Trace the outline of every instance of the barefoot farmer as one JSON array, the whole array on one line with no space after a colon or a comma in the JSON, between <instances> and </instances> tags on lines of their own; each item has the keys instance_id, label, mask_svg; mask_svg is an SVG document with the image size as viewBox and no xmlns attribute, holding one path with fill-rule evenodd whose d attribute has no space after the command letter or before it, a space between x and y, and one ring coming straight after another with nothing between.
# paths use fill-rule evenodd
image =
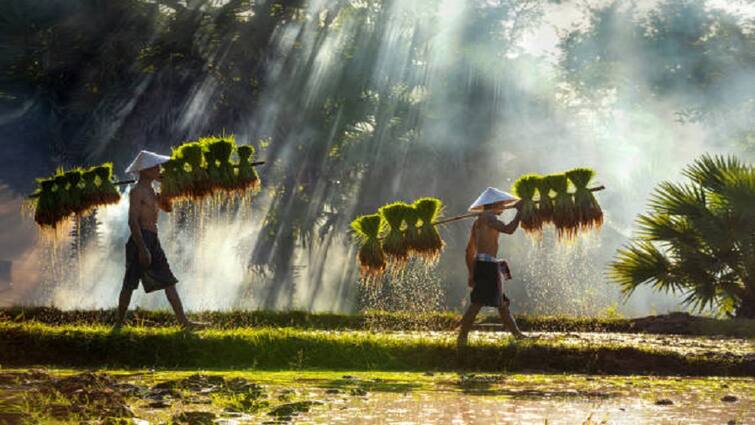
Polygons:
<instances>
[{"instance_id":1,"label":"barefoot farmer","mask_svg":"<svg viewBox=\"0 0 755 425\"><path fill-rule=\"evenodd\" d=\"M476 316L483 306L496 307L504 326L517 338L523 338L524 334L519 330L509 309L510 301L503 292L503 281L511 278L507 263L497 257L498 253L498 239L500 233L511 234L517 229L520 219L520 215L518 211L514 219L506 225L497 217L504 211L505 207L513 205L518 209L520 201L515 196L489 186L469 208L470 212L481 212L472 227L468 244L466 250L466 260L468 271L468 286L472 288L470 305L462 318L458 342L460 346L466 345L468 334L472 327Z\"/></svg>"},{"instance_id":2,"label":"barefoot farmer","mask_svg":"<svg viewBox=\"0 0 755 425\"><path fill-rule=\"evenodd\" d=\"M169 157L142 150L125 172L138 176L138 181L129 194L129 209L128 220L131 236L126 245L126 271L120 296L115 328L119 329L122 325L133 293L141 281L145 292L164 291L179 321L184 328L192 328L197 325L187 319L175 285L178 281L172 273L158 238L157 222L159 207L158 196L153 189L152 183L161 179L160 165L168 161Z\"/></svg>"}]
</instances>

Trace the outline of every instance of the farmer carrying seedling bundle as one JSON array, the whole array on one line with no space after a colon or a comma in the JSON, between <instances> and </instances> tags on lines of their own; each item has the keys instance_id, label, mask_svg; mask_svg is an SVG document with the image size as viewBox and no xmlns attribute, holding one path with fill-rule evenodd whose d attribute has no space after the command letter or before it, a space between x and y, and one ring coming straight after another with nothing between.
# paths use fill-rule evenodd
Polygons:
<instances>
[{"instance_id":1,"label":"farmer carrying seedling bundle","mask_svg":"<svg viewBox=\"0 0 755 425\"><path fill-rule=\"evenodd\" d=\"M469 274L468 286L472 288L470 305L461 320L461 327L457 342L460 347L466 345L468 334L480 309L484 306L496 307L504 325L517 338L525 338L524 334L520 331L509 309L510 301L503 292L503 281L511 278L507 263L498 258L498 240L500 233L513 234L519 224L521 216L521 201L512 195L489 186L469 208L470 212L481 212L472 227L466 251L466 261ZM515 206L517 210L515 218L506 225L497 217L509 206Z\"/></svg>"},{"instance_id":2,"label":"farmer carrying seedling bundle","mask_svg":"<svg viewBox=\"0 0 755 425\"><path fill-rule=\"evenodd\" d=\"M189 321L184 312L183 307L175 286L178 281L171 270L159 241L157 231L157 222L160 206L159 197L153 189L152 182L161 179L160 165L170 161L169 157L142 150L125 172L138 175L138 181L129 194L129 209L128 220L131 236L126 246L126 271L120 296L115 329L121 329L133 291L137 288L141 279L145 292L152 292L165 289L165 294L182 326L187 329L198 328L201 324Z\"/></svg>"}]
</instances>

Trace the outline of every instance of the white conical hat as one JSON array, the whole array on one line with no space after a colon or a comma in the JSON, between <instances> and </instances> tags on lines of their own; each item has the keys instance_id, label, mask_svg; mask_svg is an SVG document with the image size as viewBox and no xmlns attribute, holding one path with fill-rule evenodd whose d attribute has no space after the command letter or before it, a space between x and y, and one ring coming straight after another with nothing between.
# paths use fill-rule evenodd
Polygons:
<instances>
[{"instance_id":1,"label":"white conical hat","mask_svg":"<svg viewBox=\"0 0 755 425\"><path fill-rule=\"evenodd\" d=\"M488 187L474 202L469 208L469 211L474 212L483 211L484 206L501 202L512 203L517 201L520 199L513 195L493 187Z\"/></svg>"},{"instance_id":2,"label":"white conical hat","mask_svg":"<svg viewBox=\"0 0 755 425\"><path fill-rule=\"evenodd\" d=\"M142 150L127 168L125 173L138 174L140 171L151 168L155 166L163 164L170 160L169 156L160 155L153 152Z\"/></svg>"}]
</instances>

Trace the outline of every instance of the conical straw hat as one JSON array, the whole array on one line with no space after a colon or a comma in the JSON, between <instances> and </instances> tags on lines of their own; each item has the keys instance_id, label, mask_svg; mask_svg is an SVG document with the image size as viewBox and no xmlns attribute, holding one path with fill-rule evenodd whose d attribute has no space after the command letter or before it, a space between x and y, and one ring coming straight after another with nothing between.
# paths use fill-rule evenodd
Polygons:
<instances>
[{"instance_id":1,"label":"conical straw hat","mask_svg":"<svg viewBox=\"0 0 755 425\"><path fill-rule=\"evenodd\" d=\"M142 150L127 168L125 173L138 174L140 171L151 168L155 166L163 164L170 160L169 156L160 155L152 152Z\"/></svg>"},{"instance_id":2,"label":"conical straw hat","mask_svg":"<svg viewBox=\"0 0 755 425\"><path fill-rule=\"evenodd\" d=\"M503 202L507 203L507 204L519 201L519 198L504 191L489 186L477 199L469 208L469 212L478 212L483 210L485 205L488 205Z\"/></svg>"}]
</instances>

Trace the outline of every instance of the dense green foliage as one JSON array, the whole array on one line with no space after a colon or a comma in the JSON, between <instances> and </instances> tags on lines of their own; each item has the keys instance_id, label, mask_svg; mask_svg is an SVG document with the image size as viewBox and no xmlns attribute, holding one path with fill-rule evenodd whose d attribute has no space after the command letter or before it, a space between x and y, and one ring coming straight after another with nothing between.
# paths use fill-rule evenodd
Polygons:
<instances>
[{"instance_id":1,"label":"dense green foliage","mask_svg":"<svg viewBox=\"0 0 755 425\"><path fill-rule=\"evenodd\" d=\"M755 318L755 168L734 158L703 156L688 167L684 173L689 181L682 183L662 182L650 200L650 211L638 218L639 230L633 243L620 250L617 258L611 267L611 275L622 287L625 293L630 294L640 285L649 284L658 290L677 291L685 294L687 303L699 308L712 307L747 318Z\"/></svg>"}]
</instances>

